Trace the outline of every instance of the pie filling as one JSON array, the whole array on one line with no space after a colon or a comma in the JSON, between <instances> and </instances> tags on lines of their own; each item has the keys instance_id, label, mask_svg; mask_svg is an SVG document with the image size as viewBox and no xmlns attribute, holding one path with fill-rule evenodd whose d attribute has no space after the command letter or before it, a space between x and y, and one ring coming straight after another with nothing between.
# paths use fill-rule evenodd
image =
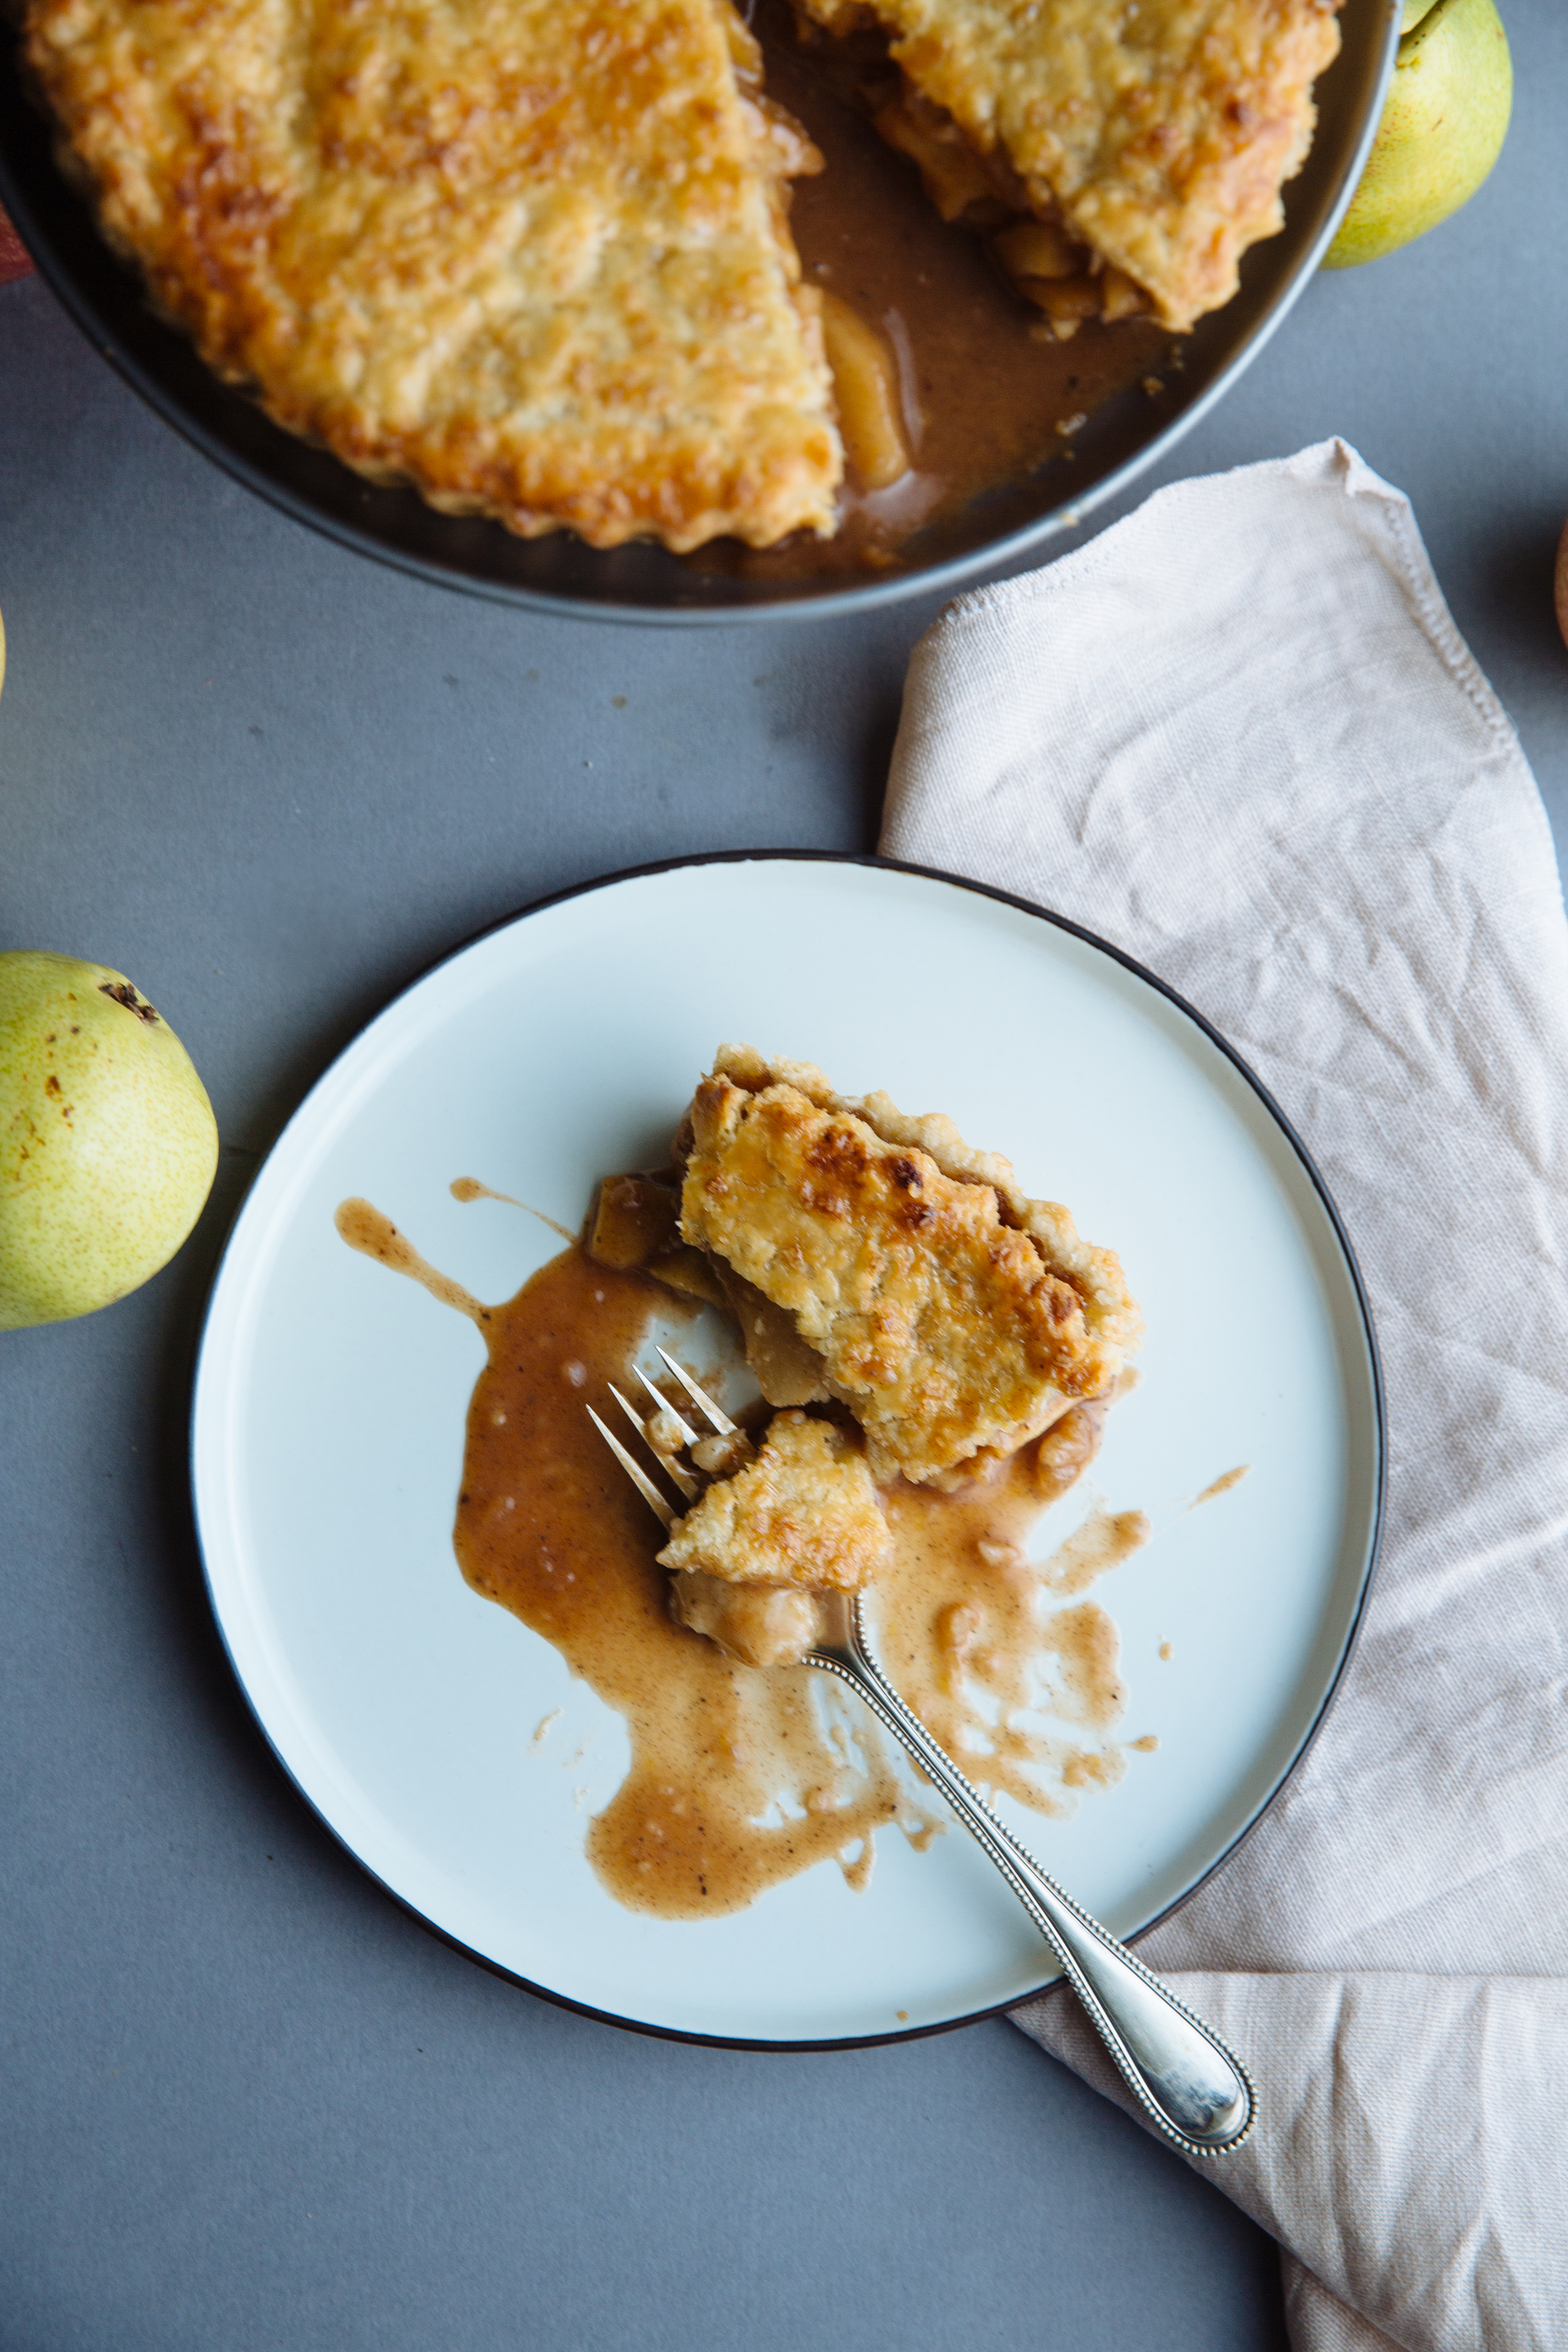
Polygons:
<instances>
[{"instance_id":1,"label":"pie filling","mask_svg":"<svg viewBox=\"0 0 1568 2352\"><path fill-rule=\"evenodd\" d=\"M1156 307L1148 291L1067 226L1058 205L1040 188L1031 190L999 150L974 142L949 110L925 95L889 55L889 38L866 9L854 23L838 16L826 26L841 80L884 142L915 165L927 197L942 220L981 235L1000 268L1023 298L1043 315L1041 331L1064 343L1090 318L1110 324L1152 312ZM826 27L798 6L799 37L809 46L823 47Z\"/></svg>"}]
</instances>

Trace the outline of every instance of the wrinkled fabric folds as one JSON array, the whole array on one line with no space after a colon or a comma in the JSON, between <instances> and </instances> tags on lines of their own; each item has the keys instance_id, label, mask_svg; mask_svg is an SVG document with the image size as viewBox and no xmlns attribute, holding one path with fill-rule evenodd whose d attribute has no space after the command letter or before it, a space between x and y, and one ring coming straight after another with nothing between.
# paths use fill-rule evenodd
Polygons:
<instances>
[{"instance_id":1,"label":"wrinkled fabric folds","mask_svg":"<svg viewBox=\"0 0 1568 2352\"><path fill-rule=\"evenodd\" d=\"M1373 1302L1388 1391L1389 1494L1383 1557L1357 1654L1317 1745L1238 1855L1140 1950L1248 2057L1264 2092L1259 2129L1211 2176L1282 2242L1291 2339L1304 2352L1536 2352L1568 2342L1568 941L1549 825L1515 734L1447 614L1406 501L1338 441L1281 461L1170 488L1087 547L1042 572L961 598L915 650L887 802L884 853L1004 886L1101 933L1178 988L1241 1050L1305 1138L1343 1213ZM1022 2026L1117 2098L1119 2082L1064 1996L1020 2010Z\"/></svg>"}]
</instances>

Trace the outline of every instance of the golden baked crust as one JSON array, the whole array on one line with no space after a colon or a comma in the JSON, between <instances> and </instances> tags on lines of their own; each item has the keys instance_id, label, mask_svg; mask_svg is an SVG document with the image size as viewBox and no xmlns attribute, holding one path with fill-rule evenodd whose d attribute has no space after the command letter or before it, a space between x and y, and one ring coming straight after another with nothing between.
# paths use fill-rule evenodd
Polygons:
<instances>
[{"instance_id":1,"label":"golden baked crust","mask_svg":"<svg viewBox=\"0 0 1568 2352\"><path fill-rule=\"evenodd\" d=\"M794 1318L800 1338L821 1355L824 1386L856 1415L866 1434L873 1475L929 1483L1020 1446L1077 1401L1108 1392L1142 1329L1115 1255L1082 1244L1065 1209L1026 1198L1005 1160L971 1150L946 1118L908 1119L883 1096L855 1101L836 1095L813 1065L769 1062L748 1047L724 1047L693 1098L681 1200L681 1231L686 1242L710 1252Z\"/></svg>"},{"instance_id":2,"label":"golden baked crust","mask_svg":"<svg viewBox=\"0 0 1568 2352\"><path fill-rule=\"evenodd\" d=\"M811 152L740 85L755 50L721 0L29 0L26 55L63 129L67 164L88 184L110 241L142 266L159 308L187 328L215 370L254 387L270 415L375 479L409 479L438 508L490 514L526 537L569 526L599 548L647 534L681 551L727 532L763 546L802 526L830 532L842 460L818 327L787 230L777 184Z\"/></svg>"},{"instance_id":3,"label":"golden baked crust","mask_svg":"<svg viewBox=\"0 0 1568 2352\"><path fill-rule=\"evenodd\" d=\"M774 1415L754 1458L729 1477L710 1485L675 1527L658 1560L671 1570L698 1571L730 1582L858 1592L885 1566L892 1542L858 1439L830 1423L788 1410Z\"/></svg>"},{"instance_id":4,"label":"golden baked crust","mask_svg":"<svg viewBox=\"0 0 1568 2352\"><path fill-rule=\"evenodd\" d=\"M1279 188L1301 166L1315 123L1310 85L1338 52L1337 0L1138 0L1131 6L1093 0L799 0L805 12L833 32L872 19L891 35L891 53L918 93L950 114L978 152L1004 158L1043 217L1063 219L1071 233L1148 294L1162 322L1180 331L1236 292L1240 253L1283 225Z\"/></svg>"}]
</instances>

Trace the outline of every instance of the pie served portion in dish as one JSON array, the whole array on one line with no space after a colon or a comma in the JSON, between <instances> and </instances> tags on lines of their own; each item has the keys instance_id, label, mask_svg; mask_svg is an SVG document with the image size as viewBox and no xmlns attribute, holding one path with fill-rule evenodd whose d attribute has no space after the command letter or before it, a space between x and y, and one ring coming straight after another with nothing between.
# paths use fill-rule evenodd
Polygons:
<instances>
[{"instance_id":1,"label":"pie served portion in dish","mask_svg":"<svg viewBox=\"0 0 1568 2352\"><path fill-rule=\"evenodd\" d=\"M843 458L813 289L801 288L780 183L820 163L803 133L760 99L760 53L723 0L29 0L26 56L63 130L62 162L89 189L111 243L142 268L157 306L188 330L211 367L255 390L270 415L374 479L409 480L437 508L491 515L526 537L569 526L597 548L650 536L685 551L723 533L763 546L797 530L831 531Z\"/></svg>"},{"instance_id":2,"label":"pie served portion in dish","mask_svg":"<svg viewBox=\"0 0 1568 2352\"><path fill-rule=\"evenodd\" d=\"M751 1366L769 1403L789 1407L831 1401L848 1410L864 1433L872 1479L942 1486L981 1475L1047 1429L1074 1404L1110 1395L1142 1325L1114 1254L1082 1243L1066 1209L1025 1196L1006 1160L971 1150L946 1117L908 1118L885 1095L843 1097L812 1064L769 1060L749 1046L724 1046L699 1087L675 1148L679 1204L653 1179L609 1179L588 1244L608 1264L642 1265L680 1288L719 1297L736 1310Z\"/></svg>"},{"instance_id":3,"label":"pie served portion in dish","mask_svg":"<svg viewBox=\"0 0 1568 2352\"><path fill-rule=\"evenodd\" d=\"M866 1884L878 1828L897 1824L920 1849L939 1827L880 1732L805 1662L840 1632L850 1594L900 1696L977 1784L1061 1818L1088 1787L1110 1788L1152 1740L1116 1738L1125 1703L1115 1622L1087 1590L1149 1539L1148 1517L1100 1497L1036 1559L1030 1538L1091 1463L1140 1323L1114 1258L1079 1241L1066 1211L1026 1198L1006 1161L969 1150L948 1119L904 1118L885 1097L839 1097L817 1069L731 1046L701 1081L665 1169L604 1179L587 1226L506 1301L487 1306L422 1257L389 1217L361 1198L342 1202L334 1221L342 1241L472 1319L487 1352L469 1405L452 1541L466 1581L544 1639L624 1722L630 1751L621 1785L588 1824L586 1852L604 1885L632 1908L674 1919L719 1916L819 1861L836 1857L852 1886ZM733 1312L763 1398L737 1394L699 1436L685 1417L737 1370L732 1340L692 1299ZM595 1400L626 1411L657 1475L616 1441ZM506 1199L470 1177L452 1182L458 1200ZM659 1402L647 1421L625 1394L641 1384Z\"/></svg>"},{"instance_id":4,"label":"pie served portion in dish","mask_svg":"<svg viewBox=\"0 0 1568 2352\"><path fill-rule=\"evenodd\" d=\"M914 158L943 217L1021 215L997 240L998 257L1062 332L1089 316L1114 320L1150 308L1163 325L1181 331L1235 294L1241 252L1283 226L1279 189L1304 162L1315 121L1311 84L1338 51L1335 0L795 0L803 14L834 36L883 33L902 81L875 115L881 135Z\"/></svg>"}]
</instances>

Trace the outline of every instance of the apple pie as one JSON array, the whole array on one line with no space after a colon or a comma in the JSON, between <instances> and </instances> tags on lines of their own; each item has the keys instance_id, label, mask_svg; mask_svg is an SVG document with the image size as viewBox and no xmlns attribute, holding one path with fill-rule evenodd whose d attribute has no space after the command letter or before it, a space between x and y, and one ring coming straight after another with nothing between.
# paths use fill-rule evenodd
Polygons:
<instances>
[{"instance_id":1,"label":"apple pie","mask_svg":"<svg viewBox=\"0 0 1568 2352\"><path fill-rule=\"evenodd\" d=\"M875 110L878 131L915 161L942 215L997 228L997 258L1063 335L1089 316L1115 320L1144 310L1178 331L1232 298L1242 252L1282 226L1281 185L1301 167L1315 127L1312 83L1338 52L1337 0L795 0L806 21L847 40L879 34L898 78Z\"/></svg>"},{"instance_id":2,"label":"apple pie","mask_svg":"<svg viewBox=\"0 0 1568 2352\"><path fill-rule=\"evenodd\" d=\"M678 1621L714 1642L743 1664L760 1666L798 1661L818 1635L818 1597L826 1591L858 1592L872 1581L891 1558L892 1540L860 1443L853 1433L801 1411L774 1414L752 1458L707 1487L672 1531L658 1561L671 1571L670 1607Z\"/></svg>"},{"instance_id":3,"label":"apple pie","mask_svg":"<svg viewBox=\"0 0 1568 2352\"><path fill-rule=\"evenodd\" d=\"M679 1234L670 1246L698 1251L768 1310L757 1347L744 1312L740 1318L753 1368L769 1402L799 1403L800 1366L815 1379L816 1395L846 1406L864 1432L871 1476L937 1485L975 1473L1038 1435L1074 1403L1110 1393L1142 1327L1115 1255L1082 1243L1066 1209L1026 1197L1006 1160L972 1150L944 1117L907 1118L884 1096L842 1098L813 1065L769 1061L751 1048L731 1046L699 1086L676 1150L681 1171ZM770 1395L768 1370L781 1326L794 1343L789 1398Z\"/></svg>"},{"instance_id":4,"label":"apple pie","mask_svg":"<svg viewBox=\"0 0 1568 2352\"><path fill-rule=\"evenodd\" d=\"M781 184L820 163L805 136L761 95L758 48L725 0L28 0L25 54L62 131L61 163L87 187L110 240L142 268L159 310L185 328L216 373L252 388L269 415L375 480L409 481L442 510L489 514L527 538L569 526L596 548L649 536L685 551L723 533L763 546L797 530L830 533L843 459L815 292L802 286Z\"/></svg>"},{"instance_id":5,"label":"apple pie","mask_svg":"<svg viewBox=\"0 0 1568 2352\"><path fill-rule=\"evenodd\" d=\"M890 1539L862 1446L852 1433L801 1411L775 1413L753 1458L709 1487L676 1526L658 1560L671 1570L693 1570L733 1582L769 1582L854 1592L869 1583L889 1555Z\"/></svg>"}]
</instances>

